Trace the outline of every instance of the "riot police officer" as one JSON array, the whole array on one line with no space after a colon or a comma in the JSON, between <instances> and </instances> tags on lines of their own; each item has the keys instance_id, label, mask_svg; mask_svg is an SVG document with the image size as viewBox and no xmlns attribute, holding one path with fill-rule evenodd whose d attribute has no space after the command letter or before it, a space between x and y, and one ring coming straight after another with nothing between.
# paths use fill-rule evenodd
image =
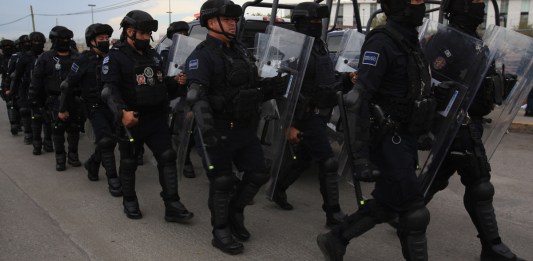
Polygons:
<instances>
[{"instance_id":1,"label":"riot police officer","mask_svg":"<svg viewBox=\"0 0 533 261\"><path fill-rule=\"evenodd\" d=\"M43 52L44 44L46 41L45 36L39 32L33 32L23 38L19 38L23 52L18 57L16 65L12 87L12 91L18 93L18 105L22 123L24 127L24 140L25 144L33 144L33 133L31 127L31 107L28 101L28 91L31 80L31 73L37 56Z\"/></svg>"},{"instance_id":2,"label":"riot police officer","mask_svg":"<svg viewBox=\"0 0 533 261\"><path fill-rule=\"evenodd\" d=\"M95 23L86 28L85 35L86 43L91 49L82 53L77 61L72 64L71 71L66 80L62 82L61 87L60 111L59 118L65 120L70 116L66 106L75 99L74 93L78 92L80 94L96 137L96 147L94 152L84 164L88 172L88 179L95 182L99 179L98 174L100 162L106 171L109 192L114 196L122 196L120 181L117 174L114 151L116 145L116 141L113 136L116 130L112 113L101 98L102 85L100 80L101 78L101 68L102 62L109 49L109 40L114 30L107 24Z\"/></svg>"},{"instance_id":3,"label":"riot police officer","mask_svg":"<svg viewBox=\"0 0 533 261\"><path fill-rule=\"evenodd\" d=\"M71 103L68 108L70 115L65 119L58 118L60 112L59 104L60 106L59 96L61 92L60 87L61 82L65 79L70 71L72 64L77 58L77 54L73 53L70 48L70 41L73 36L72 31L65 27L57 27L49 33L53 42L54 49L43 53L37 60L33 72L29 95L30 99L46 107L53 120L53 143L55 151L56 161L56 171L64 171L66 168L66 163L76 167L82 166L78 154L78 147L80 131L80 106L79 101ZM65 132L67 133L68 153L65 150ZM37 100L40 93L45 93L40 97L47 97L44 99Z\"/></svg>"},{"instance_id":4,"label":"riot police officer","mask_svg":"<svg viewBox=\"0 0 533 261\"><path fill-rule=\"evenodd\" d=\"M11 59L17 51L16 44L12 40L4 39L0 41L0 49L2 49L3 54L2 58L2 62L0 65L0 72L2 75L2 79L0 89L0 95L6 102L8 117L11 126L10 130L13 135L17 134L19 130L19 113L16 107L16 94L11 91L10 88L11 76L8 68ZM17 59L13 59L14 62Z\"/></svg>"},{"instance_id":5,"label":"riot police officer","mask_svg":"<svg viewBox=\"0 0 533 261\"><path fill-rule=\"evenodd\" d=\"M399 226L397 232L402 248L403 257L407 260L427 260L427 242L425 234L430 217L429 212L425 205L415 170L417 163L417 138L428 131L430 126L419 125L416 119L426 119L434 116L435 102L431 95L429 70L427 64L421 54L416 27L422 24L425 13L425 5L423 0L400 1L394 0L381 0L381 6L387 16L386 26L375 29L367 35L361 51L357 83L345 98L351 112L355 125L352 146L354 153L354 169L359 180L376 182L372 195L375 199L370 199L354 213L347 217L345 221L326 234L319 235L317 239L318 245L327 259L342 260L347 246L350 240L363 234L379 223L386 222L399 215ZM370 144L370 103L379 105L388 117L395 122L382 138Z\"/></svg>"},{"instance_id":6,"label":"riot police officer","mask_svg":"<svg viewBox=\"0 0 533 261\"><path fill-rule=\"evenodd\" d=\"M352 84L347 75L343 75L346 79L337 79L333 64L330 58L326 43L321 39L322 27L322 19L329 16L328 8L313 2L303 2L296 5L292 11L291 22L295 24L296 31L311 36L315 38L302 85L293 123L289 130L288 139L296 156L296 160L287 159L291 166L287 168L279 175L273 196L273 201L285 210L290 210L294 207L287 202L286 190L301 174L309 165L309 160L317 161L319 168L319 181L323 202L322 208L326 212L327 226L331 227L341 222L345 215L340 208L337 169L338 165L327 137L327 128L326 124L337 101L336 92L344 89L349 90Z\"/></svg>"},{"instance_id":7,"label":"riot police officer","mask_svg":"<svg viewBox=\"0 0 533 261\"><path fill-rule=\"evenodd\" d=\"M124 211L128 218L135 219L142 218L135 190L135 172L137 167L136 154L141 144L145 143L149 147L157 161L157 167L159 174L159 180L162 187L161 195L165 204L165 220L169 222L181 222L191 219L193 216L180 201L177 185L176 154L171 145L170 133L167 122L168 99L176 97L180 89L186 89L179 86L175 78L165 78L161 68L161 58L150 45L151 33L158 30L158 21L144 11L135 10L129 12L121 22L122 31L121 38L121 43L113 47L103 61L102 70L102 81L104 88L102 95L118 121L125 126L125 130L134 139L134 143L121 151L120 168L119 172L122 185Z\"/></svg>"},{"instance_id":8,"label":"riot police officer","mask_svg":"<svg viewBox=\"0 0 533 261\"><path fill-rule=\"evenodd\" d=\"M481 138L483 131L483 117L491 112L494 107L496 93L492 79L500 79L500 77L493 77L496 72L493 66L489 71L485 80L478 91L468 111L468 117L460 128L445 159L430 188L426 197L427 204L437 192L446 188L448 184L448 179L456 172L460 175L462 184L465 186L464 205L470 217L478 232L478 236L482 244L481 260L519 260L516 256L502 241L499 235L494 208L492 203L495 190L490 180L490 167ZM481 0L448 0L442 2L442 9L451 26L473 37L480 39L476 31L477 27L484 21L485 3ZM456 46L456 48L447 51L447 55L443 54L441 50L425 50L432 68L445 75L456 72L458 65L446 59L459 55L463 52L476 52L476 50L464 50L464 46ZM447 39L444 34L439 39Z\"/></svg>"},{"instance_id":9,"label":"riot police officer","mask_svg":"<svg viewBox=\"0 0 533 261\"><path fill-rule=\"evenodd\" d=\"M182 21L178 21L176 22L172 22L167 29L167 34L166 32L167 39L172 40L174 34L178 33L187 36L189 35L189 26L187 22ZM161 51L160 55L162 56L163 60L163 64L166 66L168 62L168 49L166 49Z\"/></svg>"},{"instance_id":10,"label":"riot police officer","mask_svg":"<svg viewBox=\"0 0 533 261\"><path fill-rule=\"evenodd\" d=\"M211 212L211 221L213 228L213 236L212 245L229 254L237 254L243 252L243 245L235 240L233 236L245 242L251 235L244 225L244 209L256 194L261 186L267 182L269 178L261 145L255 133L258 121L258 110L260 101L274 97L285 90L283 83L275 85L260 82L258 76L253 57L242 44L236 41L237 22L242 13L241 7L228 0L208 0L200 7L200 25L208 29L207 37L188 58L186 64L186 72L189 82L188 100L194 113L197 124L196 142L201 147L204 165L210 184L208 204ZM232 164L244 172L242 180L237 184L232 169Z\"/></svg>"}]
</instances>

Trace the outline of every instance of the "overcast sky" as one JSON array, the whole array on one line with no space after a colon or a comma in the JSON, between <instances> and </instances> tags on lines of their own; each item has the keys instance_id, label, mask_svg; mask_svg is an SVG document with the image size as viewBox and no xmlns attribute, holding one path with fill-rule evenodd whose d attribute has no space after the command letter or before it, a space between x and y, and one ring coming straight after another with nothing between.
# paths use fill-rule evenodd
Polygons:
<instances>
[{"instance_id":1,"label":"overcast sky","mask_svg":"<svg viewBox=\"0 0 533 261\"><path fill-rule=\"evenodd\" d=\"M88 5L93 5L94 23L106 23L112 26L115 31L113 37L117 39L120 33L119 24L127 12L138 9L146 11L159 21L159 34L164 35L169 23L169 0L47 0L0 0L0 38L15 39L24 34L32 33L32 20L30 16L30 5L32 6L35 17L35 25L36 31L40 31L48 37L51 28L56 25L65 26L74 32L74 39L83 41L85 29L91 24L91 9ZM198 12L204 0L170 0L171 20L176 21L183 20L188 21L192 20L194 14ZM297 3L299 0L280 0L281 3ZM247 0L234 0L235 3L242 5ZM273 2L270 0L265 0L265 2ZM253 10L249 12L257 12Z\"/></svg>"}]
</instances>

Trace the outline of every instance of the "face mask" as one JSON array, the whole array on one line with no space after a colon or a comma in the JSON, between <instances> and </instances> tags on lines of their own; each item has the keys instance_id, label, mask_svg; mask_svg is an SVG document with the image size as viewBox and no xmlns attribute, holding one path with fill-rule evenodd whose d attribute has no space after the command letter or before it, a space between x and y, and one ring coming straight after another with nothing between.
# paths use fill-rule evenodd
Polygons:
<instances>
[{"instance_id":1,"label":"face mask","mask_svg":"<svg viewBox=\"0 0 533 261\"><path fill-rule=\"evenodd\" d=\"M482 23L483 23L484 17L485 4L483 3L475 3L477 4L470 3L468 9L468 13L472 21L472 23L476 24L476 27Z\"/></svg>"},{"instance_id":2,"label":"face mask","mask_svg":"<svg viewBox=\"0 0 533 261\"><path fill-rule=\"evenodd\" d=\"M320 38L322 34L322 24L320 23L311 23L308 21L304 21L306 20L299 22L298 30L299 32L316 38Z\"/></svg>"},{"instance_id":3,"label":"face mask","mask_svg":"<svg viewBox=\"0 0 533 261\"><path fill-rule=\"evenodd\" d=\"M419 26L423 24L423 20L425 16L425 12L426 8L425 9L425 4L413 5L410 4L408 8L408 13L410 13L410 15L408 18L409 24L413 26Z\"/></svg>"},{"instance_id":4,"label":"face mask","mask_svg":"<svg viewBox=\"0 0 533 261\"><path fill-rule=\"evenodd\" d=\"M150 40L141 40L137 39L134 41L134 45L137 50L142 51L147 50L150 45Z\"/></svg>"},{"instance_id":5,"label":"face mask","mask_svg":"<svg viewBox=\"0 0 533 261\"><path fill-rule=\"evenodd\" d=\"M109 41L103 41L101 42L97 42L96 48L103 53L107 53L109 51L110 45Z\"/></svg>"},{"instance_id":6,"label":"face mask","mask_svg":"<svg viewBox=\"0 0 533 261\"><path fill-rule=\"evenodd\" d=\"M33 44L31 48L32 52L38 54L42 53L44 49L44 43L41 43L37 44Z\"/></svg>"},{"instance_id":7,"label":"face mask","mask_svg":"<svg viewBox=\"0 0 533 261\"><path fill-rule=\"evenodd\" d=\"M68 41L64 41L58 40L55 45L55 49L58 51L63 52L69 51L70 49L70 42Z\"/></svg>"}]
</instances>

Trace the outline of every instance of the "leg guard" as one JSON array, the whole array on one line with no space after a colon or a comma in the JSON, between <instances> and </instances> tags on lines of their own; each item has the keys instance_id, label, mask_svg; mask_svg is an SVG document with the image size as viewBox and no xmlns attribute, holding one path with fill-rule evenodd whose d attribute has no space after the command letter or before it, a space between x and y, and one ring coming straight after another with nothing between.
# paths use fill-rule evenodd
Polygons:
<instances>
[{"instance_id":1,"label":"leg guard","mask_svg":"<svg viewBox=\"0 0 533 261\"><path fill-rule=\"evenodd\" d=\"M335 158L330 158L324 161L319 162L319 177L320 189L323 199L323 203L322 207L326 214L327 221L326 224L329 228L342 222L346 215L341 211L339 203L339 196L338 179L337 170L338 166L337 162Z\"/></svg>"},{"instance_id":2,"label":"leg guard","mask_svg":"<svg viewBox=\"0 0 533 261\"><path fill-rule=\"evenodd\" d=\"M269 176L267 172L245 172L242 180L239 184L236 192L234 197L232 201L232 207L238 211L243 209L255 196L259 190L261 186L262 186L269 180Z\"/></svg>"},{"instance_id":3,"label":"leg guard","mask_svg":"<svg viewBox=\"0 0 533 261\"><path fill-rule=\"evenodd\" d=\"M210 179L210 190L209 207L211 211L212 219L212 226L216 229L225 228L228 223L229 212L229 208L232 192L234 188L235 182L232 173L219 173Z\"/></svg>"},{"instance_id":4,"label":"leg guard","mask_svg":"<svg viewBox=\"0 0 533 261\"><path fill-rule=\"evenodd\" d=\"M43 147L44 151L49 152L53 152L54 150L52 139L52 135L53 131L52 132L52 127L51 123L44 122L42 127L44 134L44 142Z\"/></svg>"},{"instance_id":5,"label":"leg guard","mask_svg":"<svg viewBox=\"0 0 533 261\"><path fill-rule=\"evenodd\" d=\"M78 150L79 138L80 136L79 131L69 131L68 133L67 131L68 151L68 164L77 167L81 166L81 162L79 161Z\"/></svg>"},{"instance_id":6,"label":"leg guard","mask_svg":"<svg viewBox=\"0 0 533 261\"><path fill-rule=\"evenodd\" d=\"M34 148L33 153L35 155L40 155L42 149L43 143L41 135L42 130L43 126L43 120L42 115L39 114L34 112L32 118L31 125L32 125L31 129L33 134L33 139L32 143Z\"/></svg>"},{"instance_id":7,"label":"leg guard","mask_svg":"<svg viewBox=\"0 0 533 261\"><path fill-rule=\"evenodd\" d=\"M31 144L33 135L31 125L31 111L30 109L26 107L21 107L23 108L20 108L21 121L24 127L24 143L27 144Z\"/></svg>"},{"instance_id":8,"label":"leg guard","mask_svg":"<svg viewBox=\"0 0 533 261\"><path fill-rule=\"evenodd\" d=\"M426 230L430 220L430 215L428 209L421 204L416 208L411 210L406 213L400 215L399 222L399 226L397 232L402 248L403 255L406 260L415 261L428 261L427 247Z\"/></svg>"},{"instance_id":9,"label":"leg guard","mask_svg":"<svg viewBox=\"0 0 533 261\"><path fill-rule=\"evenodd\" d=\"M114 149L117 143L112 138L108 137L103 137L98 141L97 146L101 159L102 165L106 171L106 176L109 178L116 178L117 174L115 158Z\"/></svg>"},{"instance_id":10,"label":"leg guard","mask_svg":"<svg viewBox=\"0 0 533 261\"><path fill-rule=\"evenodd\" d=\"M135 173L137 166L135 158L124 158L126 159L121 159L120 164L120 168L119 170L122 187L123 195L125 200L128 201L132 200L136 198L135 185Z\"/></svg>"},{"instance_id":11,"label":"leg guard","mask_svg":"<svg viewBox=\"0 0 533 261\"><path fill-rule=\"evenodd\" d=\"M99 157L95 156L100 153L97 149L95 151L85 163L84 161L84 168L87 170L88 174L88 179L91 181L96 181L100 180L98 175L100 163L97 159Z\"/></svg>"}]
</instances>

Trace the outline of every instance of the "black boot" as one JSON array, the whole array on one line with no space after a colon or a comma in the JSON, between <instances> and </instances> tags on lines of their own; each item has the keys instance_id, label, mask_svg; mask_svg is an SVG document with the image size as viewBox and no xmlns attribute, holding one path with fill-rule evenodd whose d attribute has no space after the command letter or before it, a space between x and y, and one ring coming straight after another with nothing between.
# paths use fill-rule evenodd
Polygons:
<instances>
[{"instance_id":1,"label":"black boot","mask_svg":"<svg viewBox=\"0 0 533 261\"><path fill-rule=\"evenodd\" d=\"M18 124L14 123L15 124L11 124L10 131L12 135L18 135L19 130L20 126Z\"/></svg>"},{"instance_id":2,"label":"black boot","mask_svg":"<svg viewBox=\"0 0 533 261\"><path fill-rule=\"evenodd\" d=\"M128 199L124 198L123 201L124 212L128 218L133 219L140 219L142 218L142 214L139 207L138 201L136 197L132 198Z\"/></svg>"},{"instance_id":3,"label":"black boot","mask_svg":"<svg viewBox=\"0 0 533 261\"><path fill-rule=\"evenodd\" d=\"M165 220L168 222L184 222L191 219L194 215L193 213L188 211L182 203L178 200L174 200L172 201L165 201Z\"/></svg>"},{"instance_id":4,"label":"black boot","mask_svg":"<svg viewBox=\"0 0 533 261\"><path fill-rule=\"evenodd\" d=\"M135 173L137 166L135 158L127 158L125 159L121 159L120 166L120 179L122 187L123 199L124 213L126 213L127 217L131 219L138 219L142 218L142 216L137 199L135 188Z\"/></svg>"},{"instance_id":5,"label":"black boot","mask_svg":"<svg viewBox=\"0 0 533 261\"><path fill-rule=\"evenodd\" d=\"M115 197L119 197L123 195L122 192L122 188L120 179L117 177L113 178L109 178L108 176L108 189L111 195Z\"/></svg>"},{"instance_id":6,"label":"black boot","mask_svg":"<svg viewBox=\"0 0 533 261\"><path fill-rule=\"evenodd\" d=\"M100 162L96 161L96 157L95 154L99 152L94 151L96 152L95 153L91 155L89 159L85 162L84 163L84 167L87 171L88 172L87 176L90 181L97 181L99 180L99 176L98 174L99 170Z\"/></svg>"},{"instance_id":7,"label":"black boot","mask_svg":"<svg viewBox=\"0 0 533 261\"><path fill-rule=\"evenodd\" d=\"M194 168L192 164L185 164L184 167L183 172L183 176L185 176L187 178L195 178L196 176L194 170Z\"/></svg>"},{"instance_id":8,"label":"black boot","mask_svg":"<svg viewBox=\"0 0 533 261\"><path fill-rule=\"evenodd\" d=\"M273 195L272 201L276 203L281 209L286 210L292 210L293 208L293 207L289 202L288 204L287 198L286 191L281 189L282 188L277 188L279 189L276 189Z\"/></svg>"},{"instance_id":9,"label":"black boot","mask_svg":"<svg viewBox=\"0 0 533 261\"><path fill-rule=\"evenodd\" d=\"M233 235L233 236L242 241L248 241L251 235L244 225L244 217L243 212L238 212L232 211L234 212L230 214L229 219L230 228Z\"/></svg>"},{"instance_id":10,"label":"black boot","mask_svg":"<svg viewBox=\"0 0 533 261\"><path fill-rule=\"evenodd\" d=\"M331 232L326 233L318 235L317 238L317 243L322 253L327 261L342 261L346 251L346 245L337 237Z\"/></svg>"},{"instance_id":11,"label":"black boot","mask_svg":"<svg viewBox=\"0 0 533 261\"><path fill-rule=\"evenodd\" d=\"M33 155L41 155L42 153L42 145L43 147L42 141L39 136L39 139L34 138L32 143L33 145Z\"/></svg>"},{"instance_id":12,"label":"black boot","mask_svg":"<svg viewBox=\"0 0 533 261\"><path fill-rule=\"evenodd\" d=\"M327 211L326 214L327 221L326 224L327 227L332 228L337 225L342 223L346 217L346 214L341 211L339 207L338 209L337 207L338 211Z\"/></svg>"},{"instance_id":13,"label":"black boot","mask_svg":"<svg viewBox=\"0 0 533 261\"><path fill-rule=\"evenodd\" d=\"M25 145L29 145L32 144L33 140L33 137L31 131L30 133L24 132L24 143Z\"/></svg>"},{"instance_id":14,"label":"black boot","mask_svg":"<svg viewBox=\"0 0 533 261\"><path fill-rule=\"evenodd\" d=\"M500 242L501 243L496 244L492 244L488 243L484 244L482 242L482 250L480 258L481 261L519 261L524 259L522 259L517 257L505 244Z\"/></svg>"},{"instance_id":15,"label":"black boot","mask_svg":"<svg viewBox=\"0 0 533 261\"><path fill-rule=\"evenodd\" d=\"M75 167L79 167L81 166L81 162L79 160L78 152L79 136L79 132L68 132L67 134L68 150L69 148L68 155L68 164L73 166Z\"/></svg>"},{"instance_id":16,"label":"black boot","mask_svg":"<svg viewBox=\"0 0 533 261\"><path fill-rule=\"evenodd\" d=\"M56 158L56 171L62 171L66 170L66 157L67 157L66 153L62 153L58 154L57 153L55 154Z\"/></svg>"},{"instance_id":17,"label":"black boot","mask_svg":"<svg viewBox=\"0 0 533 261\"><path fill-rule=\"evenodd\" d=\"M225 227L226 228L214 229L212 233L213 234L212 245L217 248L226 253L233 255L239 254L243 252L244 247L240 242L235 241L229 228Z\"/></svg>"}]
</instances>

